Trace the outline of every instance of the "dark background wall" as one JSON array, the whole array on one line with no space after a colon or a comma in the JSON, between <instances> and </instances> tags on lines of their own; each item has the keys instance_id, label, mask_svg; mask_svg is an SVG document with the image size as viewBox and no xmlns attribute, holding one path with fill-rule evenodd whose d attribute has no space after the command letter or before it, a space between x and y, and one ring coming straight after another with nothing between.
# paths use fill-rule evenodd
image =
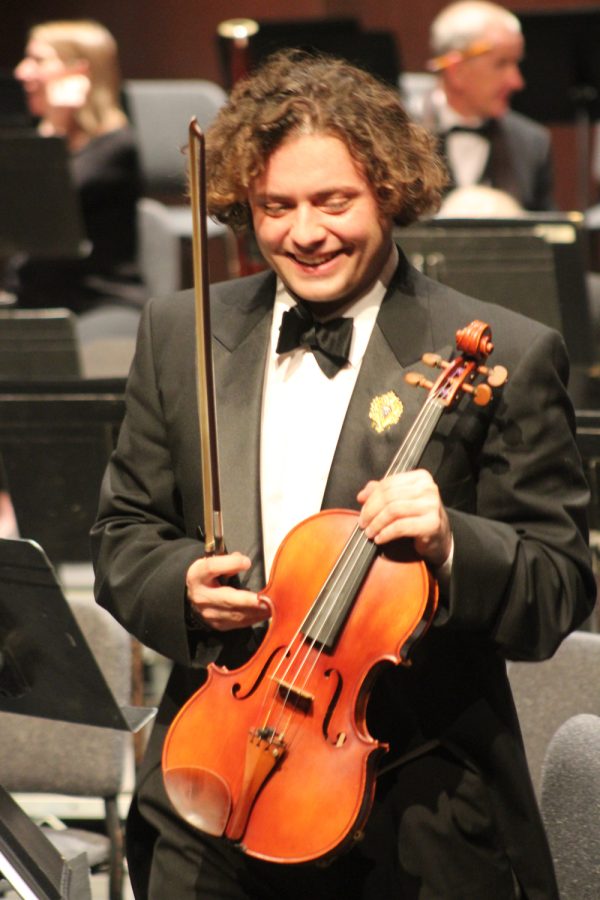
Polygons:
<instances>
[{"instance_id":1,"label":"dark background wall","mask_svg":"<svg viewBox=\"0 0 600 900\"><path fill-rule=\"evenodd\" d=\"M428 54L427 43L428 23L445 4L444 0L303 0L301 12L296 4L274 0L162 0L89 0L84 4L75 0L29 0L25 3L9 2L3 4L3 22L0 31L0 68L10 68L21 58L27 28L38 21L55 18L91 17L103 22L113 33L119 42L124 76L133 78L154 77L201 77L223 82L216 42L216 25L228 17L246 16L259 20L272 20L355 16L365 28L389 29L395 35L404 70L421 71ZM557 198L561 209L577 208L576 172L578 163L576 131L572 124L552 125L556 170ZM536 10L598 9L598 0L519 0L518 4L505 4L516 12Z\"/></svg>"}]
</instances>

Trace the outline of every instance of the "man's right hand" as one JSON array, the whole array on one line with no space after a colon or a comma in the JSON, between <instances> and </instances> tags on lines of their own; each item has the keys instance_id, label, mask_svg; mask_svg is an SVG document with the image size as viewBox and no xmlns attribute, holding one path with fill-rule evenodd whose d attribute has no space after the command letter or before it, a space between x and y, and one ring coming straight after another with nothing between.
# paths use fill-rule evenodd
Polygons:
<instances>
[{"instance_id":1,"label":"man's right hand","mask_svg":"<svg viewBox=\"0 0 600 900\"><path fill-rule=\"evenodd\" d=\"M239 628L250 627L269 618L271 614L271 607L268 598L253 592L232 587L227 582L231 577L249 569L251 565L250 559L238 552L199 558L189 568L186 575L187 599L195 616L208 627L221 632Z\"/></svg>"}]
</instances>

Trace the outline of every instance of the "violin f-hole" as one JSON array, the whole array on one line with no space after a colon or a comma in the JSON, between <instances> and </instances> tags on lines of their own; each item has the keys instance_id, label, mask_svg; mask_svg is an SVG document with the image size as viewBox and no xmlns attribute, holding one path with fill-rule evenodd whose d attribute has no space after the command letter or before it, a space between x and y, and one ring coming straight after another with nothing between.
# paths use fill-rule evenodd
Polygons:
<instances>
[{"instance_id":1,"label":"violin f-hole","mask_svg":"<svg viewBox=\"0 0 600 900\"><path fill-rule=\"evenodd\" d=\"M267 659L254 682L242 693L243 686L240 682L236 682L231 689L232 695L238 700L244 700L251 696L256 692L263 682L267 673L278 654L286 649L282 647L277 647Z\"/></svg>"}]
</instances>

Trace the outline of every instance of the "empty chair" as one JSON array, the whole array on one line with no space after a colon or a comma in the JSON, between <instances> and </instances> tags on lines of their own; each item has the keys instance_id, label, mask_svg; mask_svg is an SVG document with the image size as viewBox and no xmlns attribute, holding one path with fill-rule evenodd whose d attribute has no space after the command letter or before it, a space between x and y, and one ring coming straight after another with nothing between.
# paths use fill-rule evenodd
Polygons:
<instances>
[{"instance_id":1,"label":"empty chair","mask_svg":"<svg viewBox=\"0 0 600 900\"><path fill-rule=\"evenodd\" d=\"M600 719L597 715L580 714L570 718L560 726L551 740L546 753L542 773L541 802L542 813L554 861L561 900L596 900L600 895Z\"/></svg>"},{"instance_id":2,"label":"empty chair","mask_svg":"<svg viewBox=\"0 0 600 900\"><path fill-rule=\"evenodd\" d=\"M541 792L542 766L546 750L557 729L568 719L580 713L600 715L600 634L578 631L568 636L551 659L540 662L509 662L508 674L522 730L529 767L538 798Z\"/></svg>"}]
</instances>

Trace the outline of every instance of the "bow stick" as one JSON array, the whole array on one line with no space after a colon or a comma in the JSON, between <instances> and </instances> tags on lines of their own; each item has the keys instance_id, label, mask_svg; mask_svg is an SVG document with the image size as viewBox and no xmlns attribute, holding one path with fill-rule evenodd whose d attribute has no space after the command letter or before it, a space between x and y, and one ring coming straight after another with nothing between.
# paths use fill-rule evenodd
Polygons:
<instances>
[{"instance_id":1,"label":"bow stick","mask_svg":"<svg viewBox=\"0 0 600 900\"><path fill-rule=\"evenodd\" d=\"M193 232L192 238L195 299L197 389L198 413L200 437L203 497L204 509L204 535L206 556L224 553L224 543L219 484L217 438L213 367L212 356L207 252L205 158L204 136L194 116L189 124L190 186Z\"/></svg>"}]
</instances>

